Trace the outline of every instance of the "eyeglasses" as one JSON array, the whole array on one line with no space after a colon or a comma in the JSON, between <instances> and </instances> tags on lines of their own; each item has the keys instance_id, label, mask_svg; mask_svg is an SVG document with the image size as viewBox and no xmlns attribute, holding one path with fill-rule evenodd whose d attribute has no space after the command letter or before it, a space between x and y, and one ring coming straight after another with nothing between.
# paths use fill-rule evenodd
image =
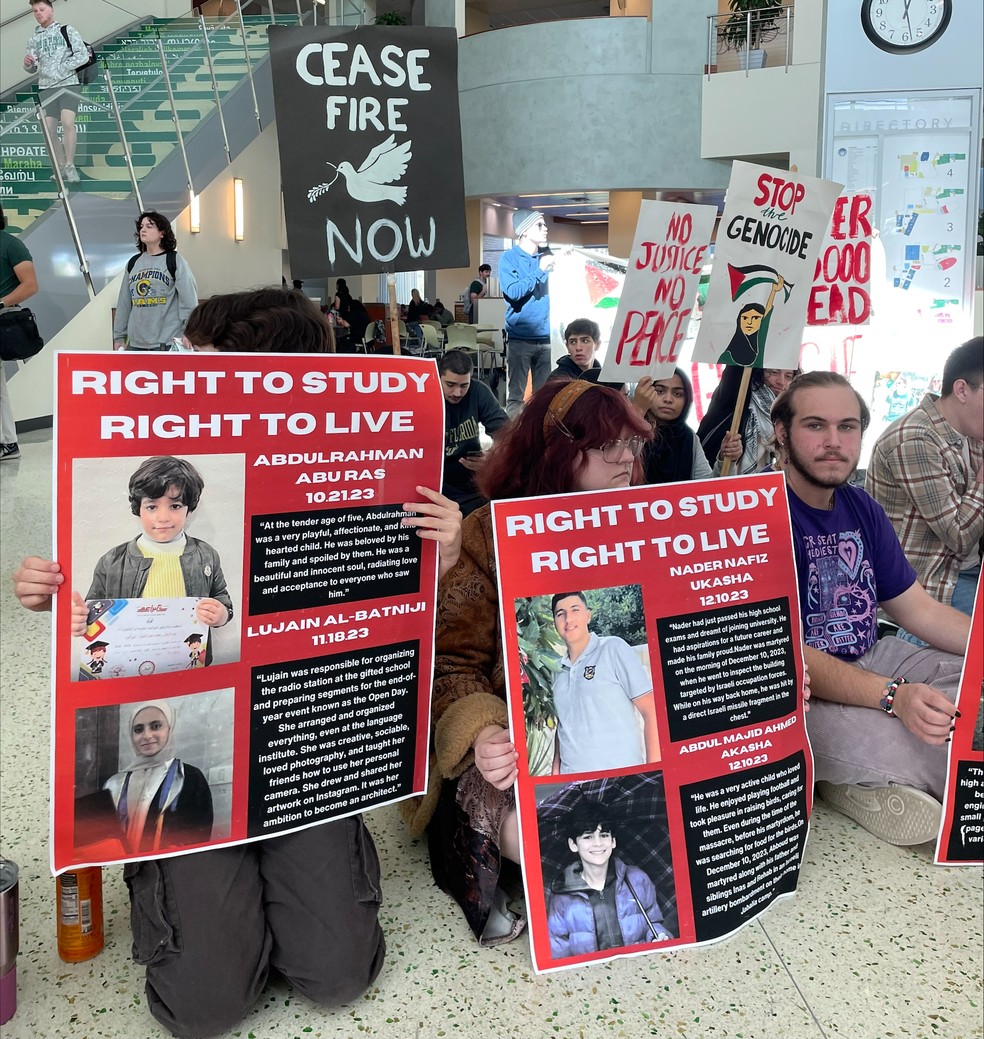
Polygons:
<instances>
[{"instance_id":1,"label":"eyeglasses","mask_svg":"<svg viewBox=\"0 0 984 1039\"><path fill-rule=\"evenodd\" d=\"M601 452L603 459L606 463L613 464L620 461L624 451L628 450L633 458L637 458L640 454L646 441L643 437L638 435L625 439L619 439L608 442L595 449Z\"/></svg>"}]
</instances>

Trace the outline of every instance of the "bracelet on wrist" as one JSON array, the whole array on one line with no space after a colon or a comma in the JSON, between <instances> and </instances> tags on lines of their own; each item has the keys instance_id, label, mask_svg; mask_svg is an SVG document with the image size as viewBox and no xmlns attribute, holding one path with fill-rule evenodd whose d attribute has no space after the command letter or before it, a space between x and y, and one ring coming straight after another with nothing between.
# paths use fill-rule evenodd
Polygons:
<instances>
[{"instance_id":1,"label":"bracelet on wrist","mask_svg":"<svg viewBox=\"0 0 984 1039\"><path fill-rule=\"evenodd\" d=\"M895 716L894 706L894 700L898 690L901 685L905 684L906 680L904 677L900 676L887 683L886 687L886 691L879 703L879 707L887 714L891 716Z\"/></svg>"}]
</instances>

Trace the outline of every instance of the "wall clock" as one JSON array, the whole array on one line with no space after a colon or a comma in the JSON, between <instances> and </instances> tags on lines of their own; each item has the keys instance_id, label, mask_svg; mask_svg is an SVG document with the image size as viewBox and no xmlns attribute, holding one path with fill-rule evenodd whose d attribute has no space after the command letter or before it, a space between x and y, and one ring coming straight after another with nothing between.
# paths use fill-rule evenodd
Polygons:
<instances>
[{"instance_id":1,"label":"wall clock","mask_svg":"<svg viewBox=\"0 0 984 1039\"><path fill-rule=\"evenodd\" d=\"M952 14L952 0L861 0L861 21L865 34L879 48L891 54L907 54L921 51L936 42L946 30Z\"/></svg>"}]
</instances>

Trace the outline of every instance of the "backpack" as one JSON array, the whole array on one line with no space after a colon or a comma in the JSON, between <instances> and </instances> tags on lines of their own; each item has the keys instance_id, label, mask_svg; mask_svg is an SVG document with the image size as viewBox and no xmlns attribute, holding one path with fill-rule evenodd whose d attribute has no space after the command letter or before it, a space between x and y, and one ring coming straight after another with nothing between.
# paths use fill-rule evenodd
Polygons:
<instances>
[{"instance_id":1,"label":"backpack","mask_svg":"<svg viewBox=\"0 0 984 1039\"><path fill-rule=\"evenodd\" d=\"M94 83L98 75L98 68L96 68L97 57L91 44L83 41L87 54L88 60L75 70L81 85ZM75 53L70 40L67 26L61 24L59 28L67 46L71 52Z\"/></svg>"},{"instance_id":2,"label":"backpack","mask_svg":"<svg viewBox=\"0 0 984 1039\"><path fill-rule=\"evenodd\" d=\"M176 253L173 249L165 252L167 269L172 279L172 283L176 278ZM136 263L145 253L139 252L131 257L127 264L126 270L129 275Z\"/></svg>"}]
</instances>

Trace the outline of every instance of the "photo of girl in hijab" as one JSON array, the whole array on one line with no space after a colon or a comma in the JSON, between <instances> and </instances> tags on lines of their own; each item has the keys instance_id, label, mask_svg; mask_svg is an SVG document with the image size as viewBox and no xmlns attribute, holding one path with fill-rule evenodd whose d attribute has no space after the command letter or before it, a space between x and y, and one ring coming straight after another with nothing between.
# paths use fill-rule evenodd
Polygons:
<instances>
[{"instance_id":1,"label":"photo of girl in hijab","mask_svg":"<svg viewBox=\"0 0 984 1039\"><path fill-rule=\"evenodd\" d=\"M212 796L205 777L199 769L175 756L176 710L172 702L161 700L125 706L122 711L132 751L130 760L126 767L109 778L103 786L111 795L126 845L131 853L152 853L175 846L201 843L210 840L213 820Z\"/></svg>"}]
</instances>

